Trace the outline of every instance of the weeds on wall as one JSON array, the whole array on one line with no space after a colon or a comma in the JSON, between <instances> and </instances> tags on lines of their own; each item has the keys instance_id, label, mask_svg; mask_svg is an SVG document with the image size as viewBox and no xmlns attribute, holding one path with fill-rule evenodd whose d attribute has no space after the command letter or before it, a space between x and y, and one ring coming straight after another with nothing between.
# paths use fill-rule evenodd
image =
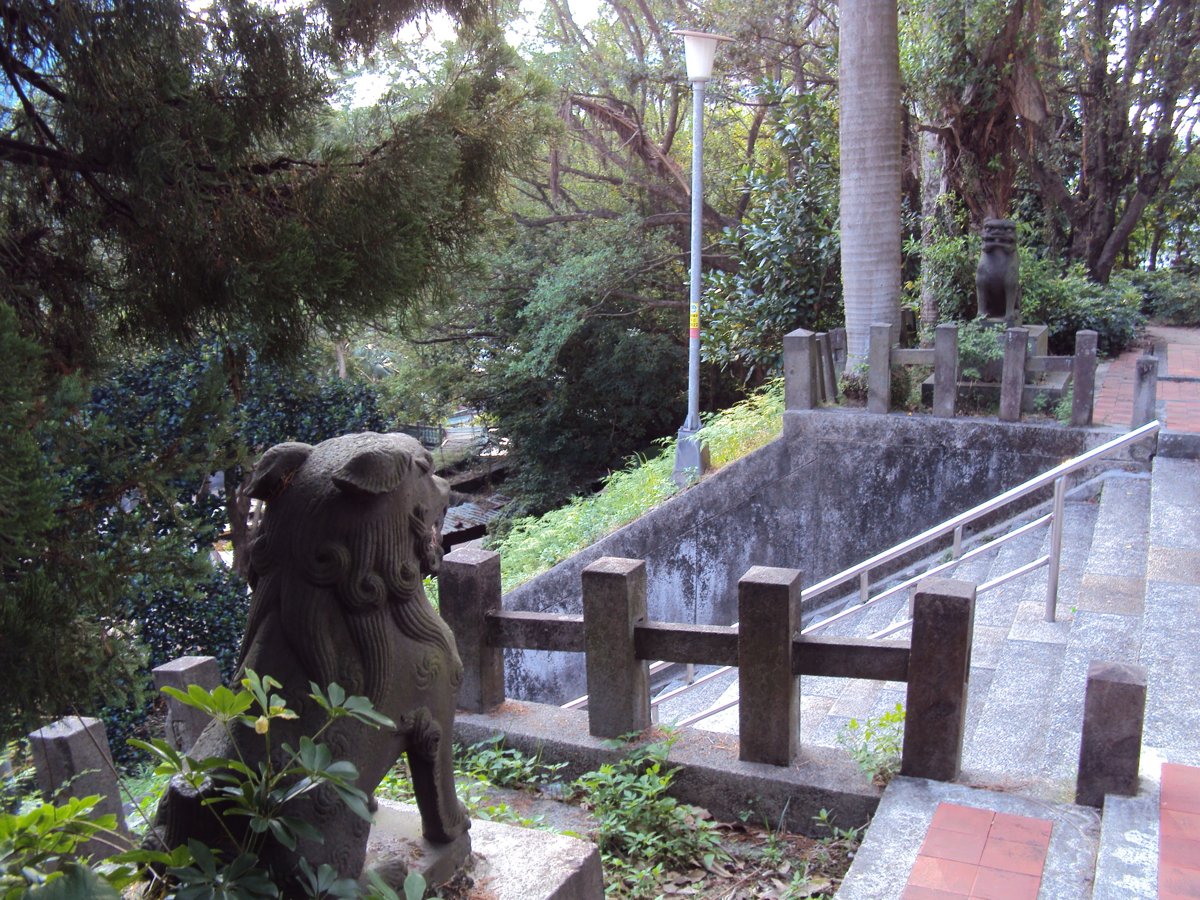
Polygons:
<instances>
[{"instance_id":1,"label":"weeds on wall","mask_svg":"<svg viewBox=\"0 0 1200 900\"><path fill-rule=\"evenodd\" d=\"M625 468L609 475L601 492L574 500L541 516L517 519L504 536L491 545L501 556L503 590L509 591L654 508L679 490L671 478L674 466L675 439L660 441L661 451L654 457L635 457ZM778 379L744 401L718 413L705 416L701 435L708 445L713 468L718 468L772 441L782 431L783 381Z\"/></svg>"}]
</instances>

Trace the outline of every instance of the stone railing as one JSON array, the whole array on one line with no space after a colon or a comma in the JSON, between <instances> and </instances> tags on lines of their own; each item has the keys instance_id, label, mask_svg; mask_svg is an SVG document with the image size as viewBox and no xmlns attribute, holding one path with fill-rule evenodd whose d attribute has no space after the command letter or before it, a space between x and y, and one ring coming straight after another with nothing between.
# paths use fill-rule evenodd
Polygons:
<instances>
[{"instance_id":1,"label":"stone railing","mask_svg":"<svg viewBox=\"0 0 1200 900\"><path fill-rule=\"evenodd\" d=\"M1006 329L1003 338L1004 354L999 373L999 420L1019 422L1022 412L1034 409L1039 395L1048 393L1047 386L1031 382L1033 378L1058 376L1057 392L1072 384L1071 426L1092 425L1098 336L1094 330L1077 331L1074 356L1052 356L1045 353L1045 326ZM886 414L891 407L891 371L898 366L924 366L933 368L932 414L943 417L956 416L960 396L964 391L985 389L979 382L959 382L960 365L957 325L938 325L933 348L903 349L893 342L894 329L883 323L871 327L867 374L867 411ZM784 337L785 399L788 410L811 409L837 400L837 368L830 350L834 336L799 329ZM1154 420L1157 371L1157 359L1147 356L1138 360L1132 428Z\"/></svg>"},{"instance_id":2,"label":"stone railing","mask_svg":"<svg viewBox=\"0 0 1200 900\"><path fill-rule=\"evenodd\" d=\"M489 551L460 549L444 558L439 579L440 611L454 632L465 670L458 705L466 711L487 713L504 703L504 650L508 648L578 652L585 654L589 730L592 736L610 738L646 729L651 723L649 661L738 667L739 687L739 755L742 761L787 766L796 758L800 675L883 680L908 683L902 773L951 781L959 772L964 729L975 588L970 583L932 578L918 586L914 602L913 641L908 642L800 637L801 573L791 569L754 566L738 582L738 626L706 626L648 621L645 564L640 560L601 558L582 572L582 615L504 611L501 605L500 555Z\"/></svg>"}]
</instances>

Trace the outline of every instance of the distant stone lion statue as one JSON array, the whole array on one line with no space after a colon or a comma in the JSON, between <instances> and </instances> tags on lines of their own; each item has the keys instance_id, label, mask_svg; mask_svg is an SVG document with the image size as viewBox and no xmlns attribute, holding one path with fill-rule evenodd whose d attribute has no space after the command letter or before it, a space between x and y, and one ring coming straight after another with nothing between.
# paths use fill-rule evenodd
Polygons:
<instances>
[{"instance_id":1,"label":"distant stone lion statue","mask_svg":"<svg viewBox=\"0 0 1200 900\"><path fill-rule=\"evenodd\" d=\"M361 432L316 444L282 443L267 450L253 471L248 490L266 505L250 536L250 578L253 596L241 653L241 666L281 681L288 705L300 715L295 721L271 721L272 747L298 746L301 735L312 735L325 721L324 711L308 697L310 680L322 688L336 682L350 694L362 694L398 724L395 730L375 730L349 719L341 719L322 735L336 759L350 759L359 771L358 786L370 795L401 754L407 753L425 838L444 844L467 830L470 821L455 795L451 751L453 717L462 668L451 632L426 599L421 579L437 571L441 558L440 530L447 504L448 484L434 475L431 456L413 437ZM369 826L324 787L296 801L286 812L309 822L324 836L324 843L303 839L294 852L269 840L263 858L279 871L291 871L301 857L314 868L330 862L342 877L358 877L363 866ZM227 844L209 809L198 806L200 798L176 780L160 808L157 826L168 848L195 837L217 847ZM213 725L207 728L189 755L195 758L237 755L223 730ZM234 728L237 749L252 767L262 756L263 740L251 728ZM245 828L244 820L226 816L227 824Z\"/></svg>"},{"instance_id":2,"label":"distant stone lion statue","mask_svg":"<svg viewBox=\"0 0 1200 900\"><path fill-rule=\"evenodd\" d=\"M1010 220L988 218L983 224L981 256L976 271L977 311L979 316L1005 320L1007 327L1019 325L1020 286L1019 281L1019 257L1017 253L1016 224Z\"/></svg>"}]
</instances>

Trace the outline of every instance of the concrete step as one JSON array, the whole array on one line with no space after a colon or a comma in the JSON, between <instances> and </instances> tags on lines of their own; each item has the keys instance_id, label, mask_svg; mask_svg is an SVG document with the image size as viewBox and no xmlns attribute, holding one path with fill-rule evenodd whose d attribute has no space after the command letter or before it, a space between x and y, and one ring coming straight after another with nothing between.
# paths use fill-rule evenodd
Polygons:
<instances>
[{"instance_id":1,"label":"concrete step","mask_svg":"<svg viewBox=\"0 0 1200 900\"><path fill-rule=\"evenodd\" d=\"M1127 661L1138 659L1142 643L1141 595L1143 591L1146 550L1145 529L1150 507L1150 482L1144 477L1110 477L1104 484L1091 545L1073 594L1063 593L1064 598L1075 598L1064 605L1063 620L1069 622L1063 654L1063 663L1051 710L1051 720L1042 771L1044 776L1070 784L1076 775L1087 671L1092 660ZM1102 574L1123 569L1128 575Z\"/></svg>"},{"instance_id":2,"label":"concrete step","mask_svg":"<svg viewBox=\"0 0 1200 900\"><path fill-rule=\"evenodd\" d=\"M1200 766L1200 718L1197 714L1196 691L1200 681L1200 655L1197 651L1197 637L1200 633L1200 499L1200 461L1156 457L1153 467L1143 620L1146 636L1137 661L1147 669L1147 704L1143 745L1157 750L1168 761Z\"/></svg>"},{"instance_id":3,"label":"concrete step","mask_svg":"<svg viewBox=\"0 0 1200 900\"><path fill-rule=\"evenodd\" d=\"M1037 793L1052 795L1057 791L1042 784L1041 760L1048 750L1050 727L1058 716L1055 689L1061 675L1062 655L1070 625L1070 607L1092 536L1097 507L1092 502L1068 502L1064 509L1063 563L1060 575L1059 608L1053 623L1045 621L1047 572L1044 567L978 596L968 700L968 716L963 764L972 779L981 783L1008 782L1015 778ZM990 580L1049 551L1049 533L1040 528L1000 549L986 577Z\"/></svg>"},{"instance_id":4,"label":"concrete step","mask_svg":"<svg viewBox=\"0 0 1200 900\"><path fill-rule=\"evenodd\" d=\"M1157 897L1160 817L1158 785L1143 779L1143 792L1134 797L1105 796L1094 880L1093 900L1122 900Z\"/></svg>"},{"instance_id":5,"label":"concrete step","mask_svg":"<svg viewBox=\"0 0 1200 900\"><path fill-rule=\"evenodd\" d=\"M1058 900L1087 900L1092 894L1092 884L1100 826L1096 811L1064 803L1048 803L1011 794L953 784L898 777L887 786L866 836L836 896L841 900L898 900L903 896L939 802L1042 820L1052 825L1038 896ZM921 896L939 896L931 892Z\"/></svg>"}]
</instances>

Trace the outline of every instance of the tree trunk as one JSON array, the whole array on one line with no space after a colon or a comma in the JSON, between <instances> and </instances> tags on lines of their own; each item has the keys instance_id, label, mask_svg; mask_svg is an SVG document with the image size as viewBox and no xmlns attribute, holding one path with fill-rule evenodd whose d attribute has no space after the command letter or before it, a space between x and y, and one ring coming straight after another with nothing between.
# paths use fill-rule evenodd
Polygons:
<instances>
[{"instance_id":1,"label":"tree trunk","mask_svg":"<svg viewBox=\"0 0 1200 900\"><path fill-rule=\"evenodd\" d=\"M870 326L875 323L899 324L899 300L901 284L901 110L897 8L894 0L840 0L839 73L841 173L840 206L841 228L841 263L845 305L849 368L866 363Z\"/></svg>"},{"instance_id":2,"label":"tree trunk","mask_svg":"<svg viewBox=\"0 0 1200 900\"><path fill-rule=\"evenodd\" d=\"M224 470L226 507L233 555L232 569L244 578L248 575L249 551L248 541L250 528L251 497L242 489L242 470L240 465Z\"/></svg>"},{"instance_id":3,"label":"tree trunk","mask_svg":"<svg viewBox=\"0 0 1200 900\"><path fill-rule=\"evenodd\" d=\"M945 170L945 156L941 143L936 134L929 131L920 131L919 143L921 184L921 234L922 256L923 260L928 249L943 233L939 220L939 202L946 191ZM932 279L926 278L923 269L921 281L920 306L920 324L922 331L931 338L939 318L938 299Z\"/></svg>"}]
</instances>

